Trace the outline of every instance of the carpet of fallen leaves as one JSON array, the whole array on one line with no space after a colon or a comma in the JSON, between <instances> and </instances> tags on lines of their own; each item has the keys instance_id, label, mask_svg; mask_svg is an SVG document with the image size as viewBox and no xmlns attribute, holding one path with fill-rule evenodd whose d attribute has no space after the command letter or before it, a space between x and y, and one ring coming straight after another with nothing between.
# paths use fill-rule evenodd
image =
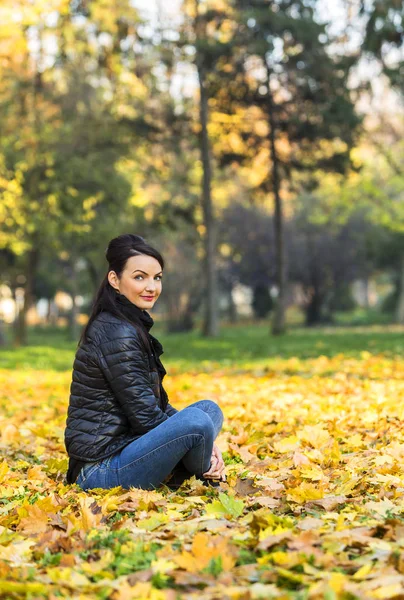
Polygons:
<instances>
[{"instance_id":1,"label":"carpet of fallen leaves","mask_svg":"<svg viewBox=\"0 0 404 600\"><path fill-rule=\"evenodd\" d=\"M225 414L225 424L217 441L226 461L227 481L221 489L206 488L194 476L175 492L165 486L154 492L120 489L83 491L76 485L64 485L67 462L63 438L71 373L38 371L0 371L0 448L0 598L92 598L172 600L180 598L253 600L261 598L360 599L404 598L404 359L373 356L364 351L360 360L339 355L333 358L273 360L260 371L211 368L210 372L181 374L171 371L166 383L172 405L180 409L197 400L209 398L219 401Z\"/></svg>"}]
</instances>

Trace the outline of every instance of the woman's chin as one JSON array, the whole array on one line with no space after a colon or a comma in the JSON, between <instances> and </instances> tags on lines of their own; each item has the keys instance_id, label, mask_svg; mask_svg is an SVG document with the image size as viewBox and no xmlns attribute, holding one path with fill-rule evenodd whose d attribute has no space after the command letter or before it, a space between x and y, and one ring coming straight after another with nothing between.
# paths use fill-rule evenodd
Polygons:
<instances>
[{"instance_id":1,"label":"woman's chin","mask_svg":"<svg viewBox=\"0 0 404 600\"><path fill-rule=\"evenodd\" d=\"M140 308L145 309L152 309L155 303L153 300L153 302L143 301L140 306Z\"/></svg>"}]
</instances>

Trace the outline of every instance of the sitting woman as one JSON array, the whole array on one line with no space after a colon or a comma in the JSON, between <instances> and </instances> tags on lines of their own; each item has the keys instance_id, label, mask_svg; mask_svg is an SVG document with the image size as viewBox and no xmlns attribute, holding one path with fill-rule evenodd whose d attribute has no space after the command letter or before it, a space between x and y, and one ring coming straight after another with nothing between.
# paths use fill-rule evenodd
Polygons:
<instances>
[{"instance_id":1,"label":"sitting woman","mask_svg":"<svg viewBox=\"0 0 404 600\"><path fill-rule=\"evenodd\" d=\"M109 269L97 292L90 317L78 344L74 362L65 434L65 444L70 460L66 479L67 483L77 483L83 490L113 487L155 489L167 480L167 485L174 488L193 475L202 480L205 485L219 485L219 479L225 479L223 458L219 449L214 442L223 425L223 415L219 406L211 400L200 400L179 411L169 404L162 382L166 372L159 358L163 351L161 344L149 333L154 321L147 311L153 307L161 293L164 262L160 253L138 235L124 234L111 240L106 253Z\"/></svg>"}]
</instances>

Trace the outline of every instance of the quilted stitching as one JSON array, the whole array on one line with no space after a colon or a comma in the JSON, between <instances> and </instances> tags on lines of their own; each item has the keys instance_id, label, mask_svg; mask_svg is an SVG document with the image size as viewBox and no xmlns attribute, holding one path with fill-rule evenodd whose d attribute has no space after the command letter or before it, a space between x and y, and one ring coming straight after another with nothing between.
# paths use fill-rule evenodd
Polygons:
<instances>
[{"instance_id":1,"label":"quilted stitching","mask_svg":"<svg viewBox=\"0 0 404 600\"><path fill-rule=\"evenodd\" d=\"M65 434L65 444L68 455L83 461L100 460L110 455L166 420L177 411L169 403L165 413L161 408L159 396L159 379L157 371L150 363L148 354L136 328L108 313L102 313L93 321L90 331L90 340L77 349L74 362Z\"/></svg>"}]
</instances>

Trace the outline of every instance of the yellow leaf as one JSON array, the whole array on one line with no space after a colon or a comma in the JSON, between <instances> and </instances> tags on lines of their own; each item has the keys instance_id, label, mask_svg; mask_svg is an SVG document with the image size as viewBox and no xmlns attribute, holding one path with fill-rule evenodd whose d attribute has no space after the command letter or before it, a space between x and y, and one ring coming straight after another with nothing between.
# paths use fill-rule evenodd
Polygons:
<instances>
[{"instance_id":1,"label":"yellow leaf","mask_svg":"<svg viewBox=\"0 0 404 600\"><path fill-rule=\"evenodd\" d=\"M321 468L315 465L310 465L312 466L302 466L300 469L300 476L305 479L309 479L315 481L319 481L324 480L325 476Z\"/></svg>"},{"instance_id":2,"label":"yellow leaf","mask_svg":"<svg viewBox=\"0 0 404 600\"><path fill-rule=\"evenodd\" d=\"M366 577L371 571L373 567L373 563L369 562L361 567L353 576L353 579L358 580L365 579Z\"/></svg>"},{"instance_id":3,"label":"yellow leaf","mask_svg":"<svg viewBox=\"0 0 404 600\"><path fill-rule=\"evenodd\" d=\"M174 569L178 568L178 566L174 561L165 559L164 558L160 558L151 562L151 567L154 573L161 573L165 574Z\"/></svg>"},{"instance_id":4,"label":"yellow leaf","mask_svg":"<svg viewBox=\"0 0 404 600\"><path fill-rule=\"evenodd\" d=\"M114 560L114 552L110 549L104 549L101 554L100 560L89 562L83 562L80 566L81 569L85 574L90 576L95 575L107 568Z\"/></svg>"},{"instance_id":5,"label":"yellow leaf","mask_svg":"<svg viewBox=\"0 0 404 600\"><path fill-rule=\"evenodd\" d=\"M28 507L26 510L28 516L21 518L20 522L17 527L17 530L22 531L27 534L33 534L42 533L46 531L48 527L48 514L44 511L36 504L32 505L28 505Z\"/></svg>"},{"instance_id":6,"label":"yellow leaf","mask_svg":"<svg viewBox=\"0 0 404 600\"><path fill-rule=\"evenodd\" d=\"M226 539L218 537L214 538L210 535L200 532L194 536L191 552L183 551L179 556L174 556L172 560L179 566L185 570L191 572L198 572L207 567L212 559L217 557L221 557L223 569L226 571L231 570L235 564L234 552L230 548Z\"/></svg>"},{"instance_id":7,"label":"yellow leaf","mask_svg":"<svg viewBox=\"0 0 404 600\"><path fill-rule=\"evenodd\" d=\"M381 600L390 598L399 597L402 595L403 589L402 583L396 583L378 588L372 592L370 597L379 600Z\"/></svg>"},{"instance_id":8,"label":"yellow leaf","mask_svg":"<svg viewBox=\"0 0 404 600\"><path fill-rule=\"evenodd\" d=\"M2 461L0 464L0 483L3 483L6 479L10 469L6 461Z\"/></svg>"},{"instance_id":9,"label":"yellow leaf","mask_svg":"<svg viewBox=\"0 0 404 600\"><path fill-rule=\"evenodd\" d=\"M27 479L31 481L36 480L43 480L47 478L47 476L40 465L34 465L36 466L30 468L27 472Z\"/></svg>"},{"instance_id":10,"label":"yellow leaf","mask_svg":"<svg viewBox=\"0 0 404 600\"><path fill-rule=\"evenodd\" d=\"M349 447L354 449L362 447L363 443L362 436L358 433L351 436L345 440Z\"/></svg>"},{"instance_id":11,"label":"yellow leaf","mask_svg":"<svg viewBox=\"0 0 404 600\"><path fill-rule=\"evenodd\" d=\"M90 580L84 575L77 572L70 568L58 567L47 568L47 575L53 583L60 583L72 588L87 586L91 585Z\"/></svg>"},{"instance_id":12,"label":"yellow leaf","mask_svg":"<svg viewBox=\"0 0 404 600\"><path fill-rule=\"evenodd\" d=\"M332 590L338 594L342 592L344 587L344 584L348 581L345 575L341 573L332 573L328 581L328 585Z\"/></svg>"},{"instance_id":13,"label":"yellow leaf","mask_svg":"<svg viewBox=\"0 0 404 600\"><path fill-rule=\"evenodd\" d=\"M280 453L287 453L292 451L296 449L296 448L300 443L298 437L294 436L290 436L285 438L278 442L273 442L273 446L275 450L276 451Z\"/></svg>"},{"instance_id":14,"label":"yellow leaf","mask_svg":"<svg viewBox=\"0 0 404 600\"><path fill-rule=\"evenodd\" d=\"M380 466L386 464L392 464L394 463L394 459L389 455L385 454L384 455L380 455L375 457L374 463L376 466Z\"/></svg>"},{"instance_id":15,"label":"yellow leaf","mask_svg":"<svg viewBox=\"0 0 404 600\"><path fill-rule=\"evenodd\" d=\"M288 570L281 567L278 567L276 570L280 576L281 575L284 578L294 583L302 583L304 580L304 576L293 572Z\"/></svg>"},{"instance_id":16,"label":"yellow leaf","mask_svg":"<svg viewBox=\"0 0 404 600\"><path fill-rule=\"evenodd\" d=\"M210 540L208 535L199 531L194 537L192 544L192 552L196 558L201 558L205 557L205 553L207 549Z\"/></svg>"},{"instance_id":17,"label":"yellow leaf","mask_svg":"<svg viewBox=\"0 0 404 600\"><path fill-rule=\"evenodd\" d=\"M367 510L373 511L380 515L385 517L388 511L394 513L401 511L399 507L395 506L393 502L387 498L382 499L384 500L376 501L368 501L364 506Z\"/></svg>"},{"instance_id":18,"label":"yellow leaf","mask_svg":"<svg viewBox=\"0 0 404 600\"><path fill-rule=\"evenodd\" d=\"M259 540L261 541L269 537L269 536L281 534L285 532L291 531L289 527L283 527L279 525L275 527L271 526L260 531L259 534Z\"/></svg>"},{"instance_id":19,"label":"yellow leaf","mask_svg":"<svg viewBox=\"0 0 404 600\"><path fill-rule=\"evenodd\" d=\"M299 503L304 503L311 500L315 500L323 498L324 494L317 485L304 482L300 486L293 488L289 488L287 491L287 499Z\"/></svg>"},{"instance_id":20,"label":"yellow leaf","mask_svg":"<svg viewBox=\"0 0 404 600\"><path fill-rule=\"evenodd\" d=\"M81 527L84 531L88 531L94 528L98 528L103 515L102 514L100 507L94 505L96 504L92 498L86 497L79 497L79 503L81 510L81 520L80 518Z\"/></svg>"},{"instance_id":21,"label":"yellow leaf","mask_svg":"<svg viewBox=\"0 0 404 600\"><path fill-rule=\"evenodd\" d=\"M297 434L299 439L309 444L315 448L322 448L329 441L330 437L329 432L319 425L307 425L301 430Z\"/></svg>"},{"instance_id":22,"label":"yellow leaf","mask_svg":"<svg viewBox=\"0 0 404 600\"><path fill-rule=\"evenodd\" d=\"M152 531L157 528L163 524L168 523L169 519L168 515L162 513L154 512L149 518L140 520L137 522L138 528L144 529L148 531Z\"/></svg>"},{"instance_id":23,"label":"yellow leaf","mask_svg":"<svg viewBox=\"0 0 404 600\"><path fill-rule=\"evenodd\" d=\"M6 546L0 546L0 560L4 560L16 566L20 565L24 565L27 563L27 559L31 557L32 552L31 547L36 544L35 540L23 540L19 541L13 542Z\"/></svg>"},{"instance_id":24,"label":"yellow leaf","mask_svg":"<svg viewBox=\"0 0 404 600\"><path fill-rule=\"evenodd\" d=\"M295 452L293 456L293 462L296 467L303 465L310 465L310 459L303 453L296 451Z\"/></svg>"},{"instance_id":25,"label":"yellow leaf","mask_svg":"<svg viewBox=\"0 0 404 600\"><path fill-rule=\"evenodd\" d=\"M1 439L2 443L7 444L8 444L15 441L19 439L19 430L14 424L10 423L6 424L8 425L5 425L1 432Z\"/></svg>"},{"instance_id":26,"label":"yellow leaf","mask_svg":"<svg viewBox=\"0 0 404 600\"><path fill-rule=\"evenodd\" d=\"M34 582L16 582L0 580L0 593L11 594L17 594L23 597L27 597L27 595L43 595L47 594L49 590L47 585L43 584Z\"/></svg>"},{"instance_id":27,"label":"yellow leaf","mask_svg":"<svg viewBox=\"0 0 404 600\"><path fill-rule=\"evenodd\" d=\"M11 487L4 486L0 486L0 497L5 498L9 498L15 495L15 490Z\"/></svg>"}]
</instances>

